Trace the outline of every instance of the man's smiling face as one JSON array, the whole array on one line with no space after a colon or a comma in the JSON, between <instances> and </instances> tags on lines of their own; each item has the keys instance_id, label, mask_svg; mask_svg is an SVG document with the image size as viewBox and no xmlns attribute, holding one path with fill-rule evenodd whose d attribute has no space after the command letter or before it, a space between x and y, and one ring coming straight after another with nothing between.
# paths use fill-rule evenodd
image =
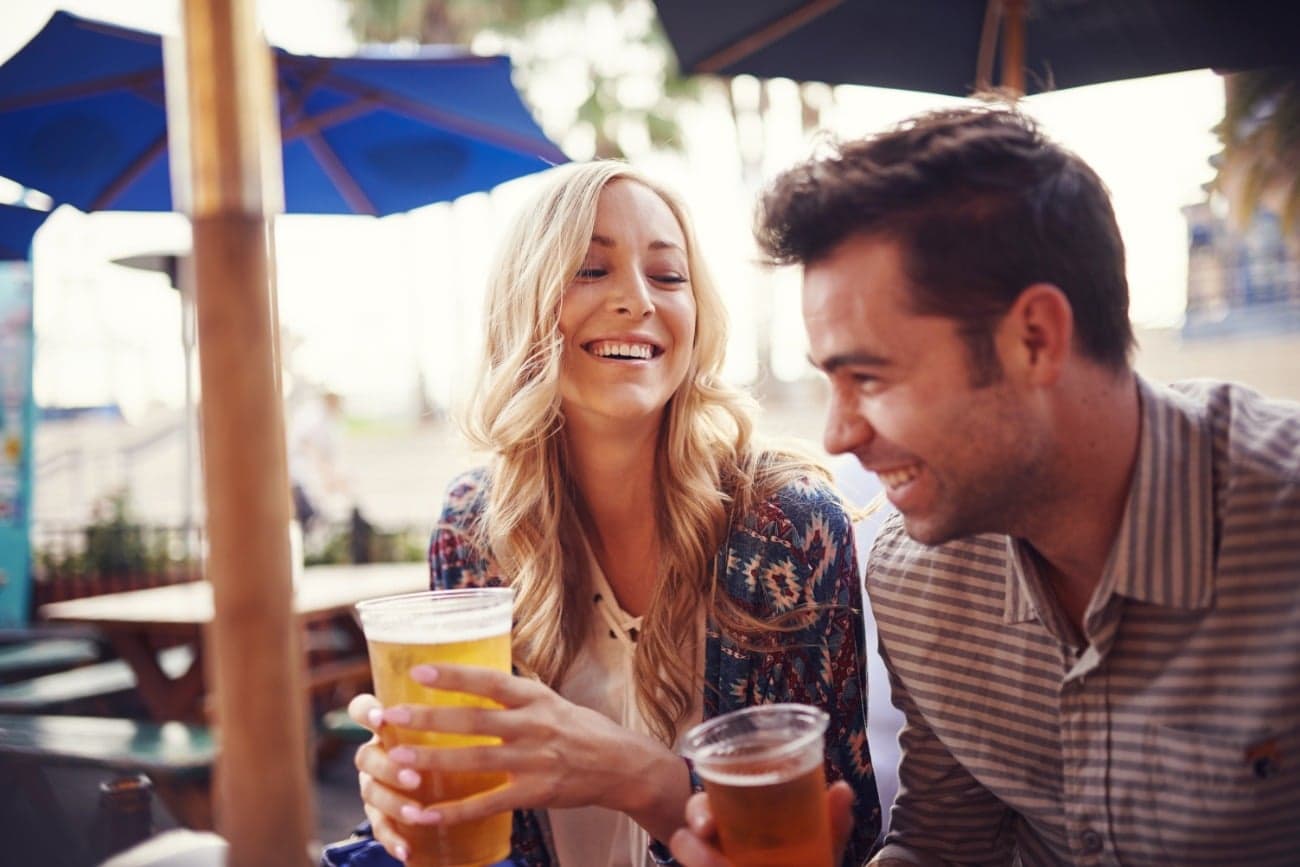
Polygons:
<instances>
[{"instance_id":1,"label":"man's smiling face","mask_svg":"<svg viewBox=\"0 0 1300 867\"><path fill-rule=\"evenodd\" d=\"M850 453L880 477L890 501L902 513L908 533L923 544L935 544L979 532L1007 531L1024 509L1042 465L1039 433L1023 394L1004 378L982 386L974 386L968 347L955 320L912 312L901 248L891 239L853 235L804 270L803 307L812 363L828 376L832 393L823 443L829 453Z\"/></svg>"}]
</instances>

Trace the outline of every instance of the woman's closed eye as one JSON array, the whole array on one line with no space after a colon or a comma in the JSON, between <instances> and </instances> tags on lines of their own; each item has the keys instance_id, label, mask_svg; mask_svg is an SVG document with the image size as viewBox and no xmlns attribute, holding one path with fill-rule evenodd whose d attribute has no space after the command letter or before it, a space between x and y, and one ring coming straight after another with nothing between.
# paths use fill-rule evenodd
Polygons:
<instances>
[{"instance_id":1,"label":"woman's closed eye","mask_svg":"<svg viewBox=\"0 0 1300 867\"><path fill-rule=\"evenodd\" d=\"M584 266L577 271L576 278L578 279L589 280L598 279L607 275L609 271L603 267L595 266Z\"/></svg>"}]
</instances>

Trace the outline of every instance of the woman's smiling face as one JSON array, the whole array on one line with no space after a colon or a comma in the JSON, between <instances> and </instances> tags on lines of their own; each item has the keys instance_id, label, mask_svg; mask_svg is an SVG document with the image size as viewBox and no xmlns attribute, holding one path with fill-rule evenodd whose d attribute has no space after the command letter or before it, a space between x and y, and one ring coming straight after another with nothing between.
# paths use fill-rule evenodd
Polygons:
<instances>
[{"instance_id":1,"label":"woman's smiling face","mask_svg":"<svg viewBox=\"0 0 1300 867\"><path fill-rule=\"evenodd\" d=\"M696 309L684 234L671 209L656 193L634 180L615 180L606 185L599 196L594 229L584 261L563 294L559 327L565 343L560 382L562 409L567 419L595 423L650 421L657 425L666 405L683 382L690 366L696 323Z\"/></svg>"}]
</instances>

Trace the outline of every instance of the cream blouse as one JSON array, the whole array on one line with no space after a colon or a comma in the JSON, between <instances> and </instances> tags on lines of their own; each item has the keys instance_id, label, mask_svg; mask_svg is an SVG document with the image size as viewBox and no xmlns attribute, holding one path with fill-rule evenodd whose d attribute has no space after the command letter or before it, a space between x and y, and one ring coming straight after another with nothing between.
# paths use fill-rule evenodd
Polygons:
<instances>
[{"instance_id":1,"label":"cream blouse","mask_svg":"<svg viewBox=\"0 0 1300 867\"><path fill-rule=\"evenodd\" d=\"M595 711L627 729L648 734L649 730L637 706L632 664L643 618L622 611L595 557L588 553L593 586L592 603L596 610L588 638L556 691L566 700ZM643 867L654 864L648 854L649 834L624 813L598 806L551 809L547 813L559 867ZM698 692L679 734L700 721L703 710ZM701 616L694 645L696 654L702 654L702 620Z\"/></svg>"}]
</instances>

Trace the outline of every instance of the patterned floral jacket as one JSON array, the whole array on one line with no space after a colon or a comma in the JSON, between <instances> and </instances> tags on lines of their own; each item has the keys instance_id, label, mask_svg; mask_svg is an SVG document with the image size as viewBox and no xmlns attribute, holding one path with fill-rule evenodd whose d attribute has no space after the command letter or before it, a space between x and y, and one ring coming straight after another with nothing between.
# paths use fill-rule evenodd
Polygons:
<instances>
[{"instance_id":1,"label":"patterned floral jacket","mask_svg":"<svg viewBox=\"0 0 1300 867\"><path fill-rule=\"evenodd\" d=\"M821 609L811 624L784 636L779 651L756 651L740 646L721 632L711 618L706 625L703 717L707 719L737 709L765 703L798 702L820 707L831 716L826 739L826 772L829 780L846 779L855 791L854 828L843 863L847 867L864 864L873 851L880 826L880 810L866 737L866 673L861 591L850 518L824 481L803 479L783 488L751 513L736 516L726 546L718 554L723 586L747 613L765 622L810 602ZM505 583L484 555L469 542L469 531L483 507L487 475L481 468L461 475L453 481L429 551L432 587L447 588ZM511 859L520 867L595 867L591 865L556 865L544 816L532 811L515 812ZM664 854L655 846L657 860Z\"/></svg>"}]
</instances>

